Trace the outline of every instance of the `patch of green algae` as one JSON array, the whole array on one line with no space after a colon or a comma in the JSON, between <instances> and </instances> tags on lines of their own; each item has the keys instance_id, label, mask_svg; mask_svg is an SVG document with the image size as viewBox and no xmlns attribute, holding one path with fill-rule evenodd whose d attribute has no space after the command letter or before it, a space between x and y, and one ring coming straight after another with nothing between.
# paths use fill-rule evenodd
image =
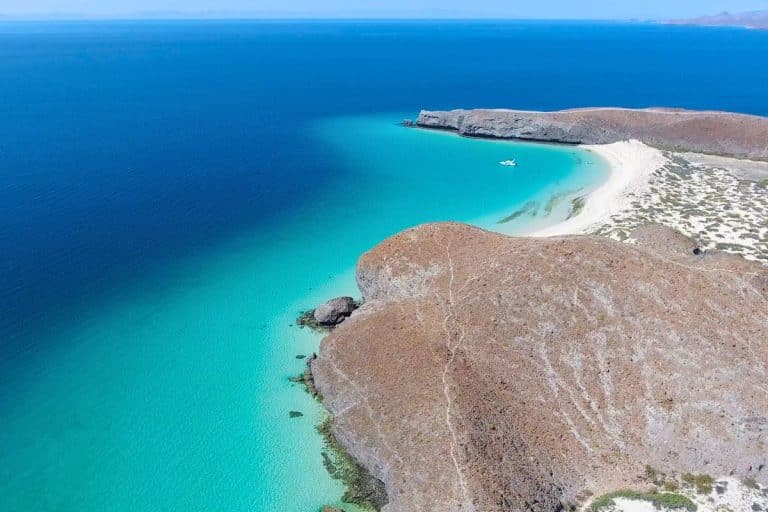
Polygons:
<instances>
[{"instance_id":1,"label":"patch of green algae","mask_svg":"<svg viewBox=\"0 0 768 512\"><path fill-rule=\"evenodd\" d=\"M324 464L331 477L342 481L347 489L342 498L343 502L353 504L367 511L379 511L388 501L384 485L381 481L376 478L350 455L338 441L332 432L332 418L329 414L317 428L325 440L326 448L322 453Z\"/></svg>"},{"instance_id":2,"label":"patch of green algae","mask_svg":"<svg viewBox=\"0 0 768 512\"><path fill-rule=\"evenodd\" d=\"M583 196L575 198L571 201L571 209L568 216L566 220L570 219L580 214L584 208L586 203L586 198Z\"/></svg>"},{"instance_id":3,"label":"patch of green algae","mask_svg":"<svg viewBox=\"0 0 768 512\"><path fill-rule=\"evenodd\" d=\"M502 224L510 222L522 216L527 214L531 216L536 216L539 208L539 204L534 201L528 201L525 205L508 216L503 218L496 223L498 224Z\"/></svg>"}]
</instances>

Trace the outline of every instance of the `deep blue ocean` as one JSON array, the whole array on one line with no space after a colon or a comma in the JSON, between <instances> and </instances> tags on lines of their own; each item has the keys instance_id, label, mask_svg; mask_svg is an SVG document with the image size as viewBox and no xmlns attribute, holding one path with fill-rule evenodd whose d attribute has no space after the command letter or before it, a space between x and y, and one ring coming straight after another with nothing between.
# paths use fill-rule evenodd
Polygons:
<instances>
[{"instance_id":1,"label":"deep blue ocean","mask_svg":"<svg viewBox=\"0 0 768 512\"><path fill-rule=\"evenodd\" d=\"M407 130L396 125L404 117L415 117L420 109L499 107L545 110L586 106L664 106L725 110L768 115L768 32L629 24L530 22L339 22L156 21L150 22L0 22L0 424L0 510L309 510L338 499L342 490L322 472L320 439L311 432L322 410L287 380L304 364L293 356L316 350L317 338L291 327L294 313L333 292L355 293L350 271L357 255L384 237L421 221L483 219L556 189L581 190L602 179L582 165L586 156L575 149L469 140L442 133ZM528 176L501 174L497 162L513 155L534 170ZM286 420L288 407L307 413L300 420Z\"/></svg>"}]
</instances>

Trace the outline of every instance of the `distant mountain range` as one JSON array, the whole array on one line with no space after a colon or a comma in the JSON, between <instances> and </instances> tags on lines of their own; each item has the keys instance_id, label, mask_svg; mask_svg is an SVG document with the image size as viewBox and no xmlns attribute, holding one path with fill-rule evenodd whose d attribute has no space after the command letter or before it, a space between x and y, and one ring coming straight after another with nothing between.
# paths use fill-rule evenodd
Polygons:
<instances>
[{"instance_id":1,"label":"distant mountain range","mask_svg":"<svg viewBox=\"0 0 768 512\"><path fill-rule=\"evenodd\" d=\"M761 10L742 13L734 13L724 12L716 15L687 19L668 20L666 24L683 25L716 26L732 26L759 29L768 29L768 10Z\"/></svg>"}]
</instances>

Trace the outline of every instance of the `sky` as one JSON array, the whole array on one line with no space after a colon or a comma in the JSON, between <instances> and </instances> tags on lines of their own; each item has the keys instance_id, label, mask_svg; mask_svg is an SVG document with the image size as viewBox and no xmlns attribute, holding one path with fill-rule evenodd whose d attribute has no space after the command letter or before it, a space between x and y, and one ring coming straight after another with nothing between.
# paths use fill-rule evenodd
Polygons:
<instances>
[{"instance_id":1,"label":"sky","mask_svg":"<svg viewBox=\"0 0 768 512\"><path fill-rule=\"evenodd\" d=\"M348 0L0 0L0 17L264 17L271 18L294 17L358 17L463 18L467 17L565 19L581 18L588 19L663 19L713 14L728 10L732 12L768 9L768 0L637 0L631 1L609 0Z\"/></svg>"}]
</instances>

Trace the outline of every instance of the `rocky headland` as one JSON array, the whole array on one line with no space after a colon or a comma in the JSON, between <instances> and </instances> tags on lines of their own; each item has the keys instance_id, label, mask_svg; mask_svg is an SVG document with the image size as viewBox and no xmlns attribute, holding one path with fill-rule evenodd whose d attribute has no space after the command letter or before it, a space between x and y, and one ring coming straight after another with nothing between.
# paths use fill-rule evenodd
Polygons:
<instances>
[{"instance_id":1,"label":"rocky headland","mask_svg":"<svg viewBox=\"0 0 768 512\"><path fill-rule=\"evenodd\" d=\"M601 108L546 113L505 110L424 111L407 126L451 130L465 136L577 144L606 161L611 175L599 189L575 199L569 219L536 232L534 237L514 238L455 223L430 224L410 229L383 242L360 258L356 274L364 305L325 317L322 306L316 324L332 326L308 372L333 417L327 431L386 491L386 499L375 500L387 512L424 511L555 511L622 512L682 510L705 512L768 511L768 266L768 201L768 118L738 114L661 109L636 110ZM544 215L547 208L528 204L502 218Z\"/></svg>"},{"instance_id":2,"label":"rocky headland","mask_svg":"<svg viewBox=\"0 0 768 512\"><path fill-rule=\"evenodd\" d=\"M684 475L674 481L713 494L713 477L727 476L749 482L757 501L768 481L768 387L768 267L717 251L702 251L694 240L655 224L631 231L632 245L600 237L513 238L460 224L445 223L417 226L383 242L360 258L356 278L366 303L322 341L319 357L311 364L315 380L333 417L334 435L349 452L385 484L389 500L386 511L557 511L585 503L588 497L624 488L645 488L661 475ZM663 498L692 510L686 497Z\"/></svg>"},{"instance_id":3,"label":"rocky headland","mask_svg":"<svg viewBox=\"0 0 768 512\"><path fill-rule=\"evenodd\" d=\"M618 108L590 108L548 112L539 112L497 109L434 111L422 110L415 122L418 127L452 130L464 136L483 137L574 144L607 144L634 139L656 148L672 151L683 151L757 160L768 160L768 118L734 113L655 108L638 110Z\"/></svg>"}]
</instances>

